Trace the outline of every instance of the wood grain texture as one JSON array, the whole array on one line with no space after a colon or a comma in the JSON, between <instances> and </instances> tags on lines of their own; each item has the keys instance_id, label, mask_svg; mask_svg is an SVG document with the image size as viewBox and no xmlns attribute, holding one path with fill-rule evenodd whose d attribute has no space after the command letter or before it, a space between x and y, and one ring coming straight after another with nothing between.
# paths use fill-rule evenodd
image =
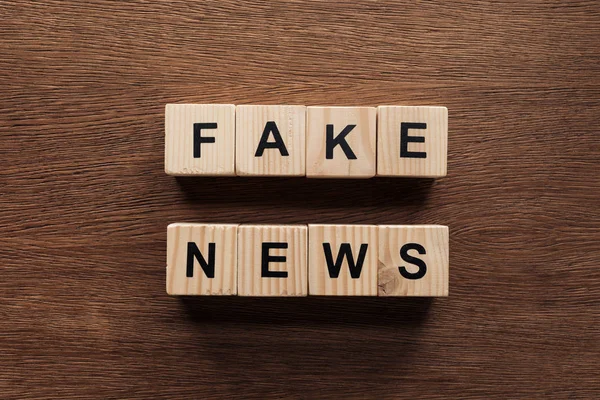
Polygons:
<instances>
[{"instance_id":1,"label":"wood grain texture","mask_svg":"<svg viewBox=\"0 0 600 400\"><path fill-rule=\"evenodd\" d=\"M237 295L237 247L238 225L232 224L209 224L173 223L167 227L167 253L166 290L169 295ZM200 255L195 255L194 268L190 277L187 276L188 243L194 243ZM214 275L209 278L203 268L199 265L200 259L214 268ZM209 248L210 244L214 245L214 251Z\"/></svg>"},{"instance_id":2,"label":"wood grain texture","mask_svg":"<svg viewBox=\"0 0 600 400\"><path fill-rule=\"evenodd\" d=\"M306 155L306 175L310 178L369 178L375 176L376 170L376 119L377 113L375 107L312 106L307 108ZM327 151L327 127L331 127L331 141L333 148L330 155Z\"/></svg>"},{"instance_id":3,"label":"wood grain texture","mask_svg":"<svg viewBox=\"0 0 600 400\"><path fill-rule=\"evenodd\" d=\"M305 176L305 156L306 107L298 105L242 105L236 107L236 173L240 176ZM284 146L275 148L271 147L262 148L262 153L257 157L260 142ZM268 136L263 140L263 135L266 130ZM269 122L275 124L266 128ZM272 130L276 128L277 138Z\"/></svg>"},{"instance_id":4,"label":"wood grain texture","mask_svg":"<svg viewBox=\"0 0 600 400\"><path fill-rule=\"evenodd\" d=\"M377 106L377 175L389 177L394 176L433 178L446 176L447 172L448 111L446 107L408 106ZM402 139L401 129L403 123L412 124L406 126L406 138Z\"/></svg>"},{"instance_id":5,"label":"wood grain texture","mask_svg":"<svg viewBox=\"0 0 600 400\"><path fill-rule=\"evenodd\" d=\"M439 225L415 225L411 226L395 225L379 225L377 229L379 249L378 254L378 296L448 296L449 290L449 236L448 227ZM412 247L406 251L406 255L417 258L423 262L424 266L419 265L411 259L406 260L401 255L401 249L408 244L418 244L422 249ZM407 279L400 273L399 268L403 268L411 279ZM415 277L421 272L425 275L419 278Z\"/></svg>"},{"instance_id":6,"label":"wood grain texture","mask_svg":"<svg viewBox=\"0 0 600 400\"><path fill-rule=\"evenodd\" d=\"M126 398L130 399L259 398L595 399L599 397L600 243L600 134L600 4L596 1L399 2L227 1L82 2L49 0L42 2L4 1L0 3L0 85L0 259L0 392L3 399ZM372 298L173 298L165 293L166 226L176 221L246 223L439 224L450 226L450 297L438 299ZM448 176L442 179L311 180L300 178L174 178L164 174L164 108L167 103L353 105L405 104L449 107Z\"/></svg>"},{"instance_id":7,"label":"wood grain texture","mask_svg":"<svg viewBox=\"0 0 600 400\"><path fill-rule=\"evenodd\" d=\"M306 296L308 292L307 243L307 226L293 225L243 225L239 227L238 246L238 287L240 296ZM280 258L285 256L285 262L268 262L268 270L276 274L286 272L288 277L262 277L263 243L280 244L287 244L286 248L273 248L268 250L268 257Z\"/></svg>"},{"instance_id":8,"label":"wood grain texture","mask_svg":"<svg viewBox=\"0 0 600 400\"><path fill-rule=\"evenodd\" d=\"M378 227L373 225L349 225L309 224L308 264L309 268L309 294L325 296L377 296L378 244ZM331 271L330 267L336 267L337 278ZM351 270L355 270L356 276L352 275Z\"/></svg>"},{"instance_id":9,"label":"wood grain texture","mask_svg":"<svg viewBox=\"0 0 600 400\"><path fill-rule=\"evenodd\" d=\"M235 106L230 104L167 104L165 108L165 172L170 175L179 176L230 176L235 175ZM196 133L195 126L197 124L209 124L207 128L201 127ZM196 138L197 133L201 136Z\"/></svg>"}]
</instances>

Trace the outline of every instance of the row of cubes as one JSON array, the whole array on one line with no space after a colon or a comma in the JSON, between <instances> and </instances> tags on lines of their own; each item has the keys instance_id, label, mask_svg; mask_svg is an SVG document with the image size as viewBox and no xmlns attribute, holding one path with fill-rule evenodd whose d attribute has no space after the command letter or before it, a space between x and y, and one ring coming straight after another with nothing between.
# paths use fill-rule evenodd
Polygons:
<instances>
[{"instance_id":1,"label":"row of cubes","mask_svg":"<svg viewBox=\"0 0 600 400\"><path fill-rule=\"evenodd\" d=\"M374 176L401 177L443 177L447 172L448 111L446 107L405 106L353 107L308 107L300 105L246 105L206 104L167 104L165 111L165 170L168 175L183 176L207 175L212 176L306 176L310 178L369 178Z\"/></svg>"},{"instance_id":2,"label":"row of cubes","mask_svg":"<svg viewBox=\"0 0 600 400\"><path fill-rule=\"evenodd\" d=\"M167 293L173 295L303 296L314 295L370 296L448 296L449 246L448 227L437 225L252 225L176 223L169 225L167 235Z\"/></svg>"}]
</instances>

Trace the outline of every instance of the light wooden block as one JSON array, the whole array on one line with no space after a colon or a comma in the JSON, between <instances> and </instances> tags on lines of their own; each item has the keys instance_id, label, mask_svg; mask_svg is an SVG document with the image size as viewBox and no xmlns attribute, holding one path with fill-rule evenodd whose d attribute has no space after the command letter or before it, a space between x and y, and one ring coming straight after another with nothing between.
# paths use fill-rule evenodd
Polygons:
<instances>
[{"instance_id":1,"label":"light wooden block","mask_svg":"<svg viewBox=\"0 0 600 400\"><path fill-rule=\"evenodd\" d=\"M373 225L317 225L309 224L309 295L318 295L377 296L377 270L378 242L377 227ZM355 276L352 278L351 269L355 270ZM351 263L349 254L353 254Z\"/></svg>"},{"instance_id":2,"label":"light wooden block","mask_svg":"<svg viewBox=\"0 0 600 400\"><path fill-rule=\"evenodd\" d=\"M176 223L168 226L167 233L167 293L171 295L235 295L237 291L237 235L238 225L230 224L208 224Z\"/></svg>"},{"instance_id":3,"label":"light wooden block","mask_svg":"<svg viewBox=\"0 0 600 400\"><path fill-rule=\"evenodd\" d=\"M236 174L244 176L305 176L305 157L306 107L297 105L242 105L236 107Z\"/></svg>"},{"instance_id":4,"label":"light wooden block","mask_svg":"<svg viewBox=\"0 0 600 400\"><path fill-rule=\"evenodd\" d=\"M165 172L170 175L183 176L203 175L208 176L230 176L235 175L235 106L219 104L212 105L192 104L167 104L165 111Z\"/></svg>"},{"instance_id":5,"label":"light wooden block","mask_svg":"<svg viewBox=\"0 0 600 400\"><path fill-rule=\"evenodd\" d=\"M306 296L308 292L307 287L307 227L299 225L243 225L239 227L238 240L238 294L244 296Z\"/></svg>"},{"instance_id":6,"label":"light wooden block","mask_svg":"<svg viewBox=\"0 0 600 400\"><path fill-rule=\"evenodd\" d=\"M431 225L413 226L391 225L380 225L379 230L379 255L378 296L448 296L449 286L449 234L447 226Z\"/></svg>"},{"instance_id":7,"label":"light wooden block","mask_svg":"<svg viewBox=\"0 0 600 400\"><path fill-rule=\"evenodd\" d=\"M378 106L377 175L391 177L399 176L410 177L444 177L447 173L448 111L446 107L402 106Z\"/></svg>"},{"instance_id":8,"label":"light wooden block","mask_svg":"<svg viewBox=\"0 0 600 400\"><path fill-rule=\"evenodd\" d=\"M376 108L372 107L307 107L306 175L310 178L369 178L374 176L376 172Z\"/></svg>"}]
</instances>

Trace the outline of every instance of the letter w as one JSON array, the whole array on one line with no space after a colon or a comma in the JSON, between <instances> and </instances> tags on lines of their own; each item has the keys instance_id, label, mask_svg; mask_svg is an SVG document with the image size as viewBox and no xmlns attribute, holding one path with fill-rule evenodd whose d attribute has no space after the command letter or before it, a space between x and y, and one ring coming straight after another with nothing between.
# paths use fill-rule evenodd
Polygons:
<instances>
[{"instance_id":1,"label":"letter w","mask_svg":"<svg viewBox=\"0 0 600 400\"><path fill-rule=\"evenodd\" d=\"M356 263L355 263L350 243L342 243L338 254L335 263L333 261L333 257L330 243L323 243L324 253L330 277L333 278L338 278L344 258L347 258L351 277L354 279L360 278L362 269L368 246L368 244L361 244L359 254Z\"/></svg>"}]
</instances>

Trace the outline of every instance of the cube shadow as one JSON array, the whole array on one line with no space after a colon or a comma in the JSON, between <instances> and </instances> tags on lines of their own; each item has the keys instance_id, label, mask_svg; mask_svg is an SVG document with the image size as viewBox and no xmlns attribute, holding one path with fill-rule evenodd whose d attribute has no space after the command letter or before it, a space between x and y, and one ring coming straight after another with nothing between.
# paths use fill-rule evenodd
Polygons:
<instances>
[{"instance_id":1,"label":"cube shadow","mask_svg":"<svg viewBox=\"0 0 600 400\"><path fill-rule=\"evenodd\" d=\"M265 324L288 325L308 324L321 326L342 325L365 325L399 327L406 326L416 326L425 320L436 301L449 301L445 299L436 299L429 297L397 298L316 296L299 298L289 297L213 297L209 296L195 297L190 296L178 298L190 321L201 323L237 322L248 324Z\"/></svg>"},{"instance_id":2,"label":"cube shadow","mask_svg":"<svg viewBox=\"0 0 600 400\"><path fill-rule=\"evenodd\" d=\"M366 180L331 179L309 179L302 177L288 178L270 177L266 178L252 177L176 177L176 181L186 202L194 204L253 204L296 207L309 209L328 208L384 207L388 206L401 207L424 205L434 185L443 183L431 178L374 178ZM363 223L373 223L366 219Z\"/></svg>"}]
</instances>

